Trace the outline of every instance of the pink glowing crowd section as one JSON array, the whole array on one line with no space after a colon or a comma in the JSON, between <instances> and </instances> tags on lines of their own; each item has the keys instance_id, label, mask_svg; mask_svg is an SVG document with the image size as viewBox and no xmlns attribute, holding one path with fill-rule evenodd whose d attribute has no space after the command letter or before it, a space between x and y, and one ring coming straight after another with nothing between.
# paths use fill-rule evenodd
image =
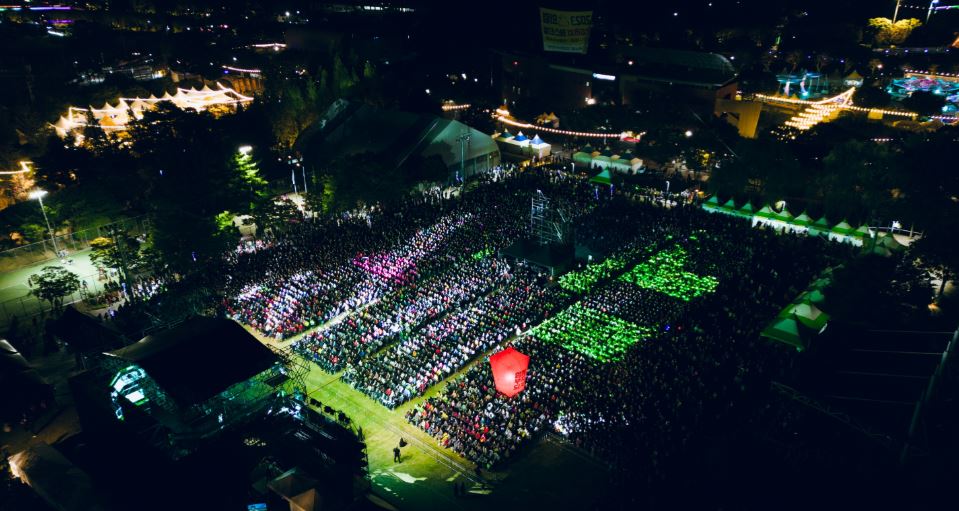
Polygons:
<instances>
[{"instance_id":1,"label":"pink glowing crowd section","mask_svg":"<svg viewBox=\"0 0 959 511\"><path fill-rule=\"evenodd\" d=\"M359 253L352 261L354 265L390 284L405 285L415 280L418 275L417 268L417 262L427 257L448 242L450 236L471 220L471 214L455 218L449 216L432 226L419 230L411 240L389 251L370 254Z\"/></svg>"},{"instance_id":2,"label":"pink glowing crowd section","mask_svg":"<svg viewBox=\"0 0 959 511\"><path fill-rule=\"evenodd\" d=\"M393 253L380 253L367 256L361 254L353 259L353 264L371 274L379 277L389 282L400 285L404 285L412 282L416 276L416 264L414 260L408 257L398 256Z\"/></svg>"}]
</instances>

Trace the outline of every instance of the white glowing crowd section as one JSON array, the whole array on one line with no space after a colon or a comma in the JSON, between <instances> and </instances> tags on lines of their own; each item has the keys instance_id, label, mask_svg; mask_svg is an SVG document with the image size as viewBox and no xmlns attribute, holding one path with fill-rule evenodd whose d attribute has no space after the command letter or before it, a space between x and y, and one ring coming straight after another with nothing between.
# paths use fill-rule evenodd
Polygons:
<instances>
[{"instance_id":1,"label":"white glowing crowd section","mask_svg":"<svg viewBox=\"0 0 959 511\"><path fill-rule=\"evenodd\" d=\"M143 113L155 108L159 102L169 102L183 110L205 111L214 107L224 107L235 110L236 105L251 103L254 98L240 94L233 89L218 83L216 90L205 84L202 89L188 89L178 88L175 94L165 93L160 98L154 95L144 98L120 98L116 105L105 104L102 108L95 108L91 106L87 108L69 107L67 113L59 118L57 122L52 125L58 135L63 138L75 131L91 126L113 132L125 130L129 122L143 118Z\"/></svg>"}]
</instances>

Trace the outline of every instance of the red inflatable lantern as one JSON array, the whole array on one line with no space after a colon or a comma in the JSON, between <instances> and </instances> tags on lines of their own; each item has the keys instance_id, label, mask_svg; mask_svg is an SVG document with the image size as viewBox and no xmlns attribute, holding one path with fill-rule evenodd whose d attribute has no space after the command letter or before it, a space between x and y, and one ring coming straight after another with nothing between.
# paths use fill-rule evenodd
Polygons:
<instances>
[{"instance_id":1,"label":"red inflatable lantern","mask_svg":"<svg viewBox=\"0 0 959 511\"><path fill-rule=\"evenodd\" d=\"M495 354L490 357L490 362L496 389L501 393L509 397L513 397L525 388L527 370L529 363L529 356L521 353L512 347L508 348Z\"/></svg>"}]
</instances>

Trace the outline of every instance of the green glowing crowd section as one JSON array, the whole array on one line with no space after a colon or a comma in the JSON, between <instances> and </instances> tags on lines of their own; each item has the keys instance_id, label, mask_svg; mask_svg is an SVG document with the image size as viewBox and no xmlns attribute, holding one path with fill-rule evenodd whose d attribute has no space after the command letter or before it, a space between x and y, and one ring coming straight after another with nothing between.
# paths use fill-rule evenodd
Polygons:
<instances>
[{"instance_id":1,"label":"green glowing crowd section","mask_svg":"<svg viewBox=\"0 0 959 511\"><path fill-rule=\"evenodd\" d=\"M569 350L578 352L604 363L621 359L630 346L642 340L651 338L658 330L654 327L638 325L585 306L581 303L576 303L555 316L540 324L530 334L544 342L557 344Z\"/></svg>"},{"instance_id":2,"label":"green glowing crowd section","mask_svg":"<svg viewBox=\"0 0 959 511\"><path fill-rule=\"evenodd\" d=\"M684 270L688 257L687 251L680 246L669 250L660 252L649 260L638 265L621 276L620 279L644 288L654 290L670 296L687 302L702 295L713 292L719 283L715 277L697 275Z\"/></svg>"},{"instance_id":3,"label":"green glowing crowd section","mask_svg":"<svg viewBox=\"0 0 959 511\"><path fill-rule=\"evenodd\" d=\"M496 253L493 247L489 247L472 254L472 259L477 260L482 260L492 256Z\"/></svg>"},{"instance_id":4,"label":"green glowing crowd section","mask_svg":"<svg viewBox=\"0 0 959 511\"><path fill-rule=\"evenodd\" d=\"M610 257L600 263L590 264L583 270L567 273L559 278L559 285L563 288L574 293L585 293L592 290L596 283L611 276L613 272L623 269L626 265L624 261L615 257Z\"/></svg>"}]
</instances>

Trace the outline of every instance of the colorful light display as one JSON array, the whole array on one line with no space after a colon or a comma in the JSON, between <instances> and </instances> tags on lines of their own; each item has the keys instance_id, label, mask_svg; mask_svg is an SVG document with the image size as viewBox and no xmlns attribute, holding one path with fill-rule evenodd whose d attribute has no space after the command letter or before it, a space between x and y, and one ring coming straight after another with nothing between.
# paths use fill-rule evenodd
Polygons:
<instances>
[{"instance_id":1,"label":"colorful light display","mask_svg":"<svg viewBox=\"0 0 959 511\"><path fill-rule=\"evenodd\" d=\"M585 293L590 291L596 283L611 276L613 272L624 268L627 264L620 259L615 257L610 257L600 263L588 265L585 269L578 271L567 273L559 278L559 283L561 287L574 293Z\"/></svg>"},{"instance_id":2,"label":"colorful light display","mask_svg":"<svg viewBox=\"0 0 959 511\"><path fill-rule=\"evenodd\" d=\"M620 277L620 279L647 289L651 289L687 302L705 294L712 293L718 285L718 280L711 276L700 276L684 270L688 257L686 250L681 247L676 247L670 250L661 252L644 263L638 265Z\"/></svg>"},{"instance_id":3,"label":"colorful light display","mask_svg":"<svg viewBox=\"0 0 959 511\"><path fill-rule=\"evenodd\" d=\"M639 325L585 306L581 302L575 304L531 330L531 335L544 342L557 344L569 350L581 353L601 362L620 360L629 347L640 341L653 337L658 329L652 326Z\"/></svg>"}]
</instances>

